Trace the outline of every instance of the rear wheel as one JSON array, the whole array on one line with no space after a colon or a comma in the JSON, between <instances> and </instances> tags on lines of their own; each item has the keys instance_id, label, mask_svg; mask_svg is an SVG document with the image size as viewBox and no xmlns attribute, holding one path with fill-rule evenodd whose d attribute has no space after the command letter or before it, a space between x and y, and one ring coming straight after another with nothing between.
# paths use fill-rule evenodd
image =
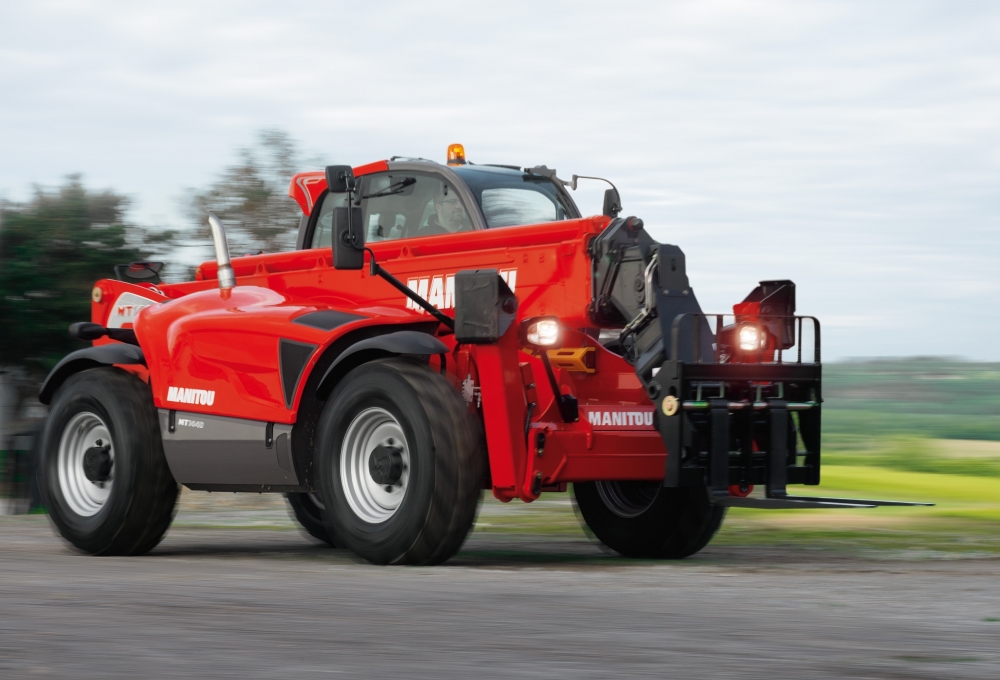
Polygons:
<instances>
[{"instance_id":1,"label":"rear wheel","mask_svg":"<svg viewBox=\"0 0 1000 680\"><path fill-rule=\"evenodd\" d=\"M326 527L324 516L325 506L320 493L287 493L286 498L296 520L309 535L335 548L339 547Z\"/></svg>"},{"instance_id":2,"label":"rear wheel","mask_svg":"<svg viewBox=\"0 0 1000 680\"><path fill-rule=\"evenodd\" d=\"M326 517L338 542L366 559L379 564L436 564L449 559L459 548L473 525L480 498L485 460L474 423L463 400L442 376L422 365L402 359L388 359L364 364L346 375L324 409L318 428L321 488L326 505Z\"/></svg>"},{"instance_id":3,"label":"rear wheel","mask_svg":"<svg viewBox=\"0 0 1000 680\"><path fill-rule=\"evenodd\" d=\"M626 557L678 559L690 556L705 547L720 527L725 515L725 508L711 504L705 489L698 487L665 488L657 481L600 481L574 484L574 496L577 508L587 528L606 546Z\"/></svg>"},{"instance_id":4,"label":"rear wheel","mask_svg":"<svg viewBox=\"0 0 1000 680\"><path fill-rule=\"evenodd\" d=\"M178 489L164 458L158 420L149 387L133 376L114 368L95 368L71 376L56 394L44 429L39 476L51 519L63 537L83 552L104 555L135 555L145 553L159 543L173 519Z\"/></svg>"}]
</instances>

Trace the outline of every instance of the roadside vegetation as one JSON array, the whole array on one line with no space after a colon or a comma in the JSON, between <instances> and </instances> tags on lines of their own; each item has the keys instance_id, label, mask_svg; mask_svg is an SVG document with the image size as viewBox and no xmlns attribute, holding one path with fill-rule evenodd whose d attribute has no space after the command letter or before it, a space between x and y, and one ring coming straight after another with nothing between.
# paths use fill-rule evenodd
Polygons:
<instances>
[{"instance_id":1,"label":"roadside vegetation","mask_svg":"<svg viewBox=\"0 0 1000 680\"><path fill-rule=\"evenodd\" d=\"M130 198L111 189L97 190L87 186L81 175L71 175L57 188L35 187L32 196L24 202L0 201L0 498L13 483L3 458L18 455L11 438L33 432L44 412L36 397L44 376L63 356L88 344L68 337L69 323L90 320L92 287L98 279L115 277L114 266L144 260L164 261L163 280L174 281L193 280L194 264L212 257L206 211L214 211L227 223L234 255L261 251L272 252L293 247L301 212L286 192L293 173L320 166L318 160L305 160L293 140L281 130L261 130L252 144L238 150L234 162L220 170L214 181L203 187L189 189L183 202L190 225L187 229L175 230L139 224L129 218Z\"/></svg>"}]
</instances>

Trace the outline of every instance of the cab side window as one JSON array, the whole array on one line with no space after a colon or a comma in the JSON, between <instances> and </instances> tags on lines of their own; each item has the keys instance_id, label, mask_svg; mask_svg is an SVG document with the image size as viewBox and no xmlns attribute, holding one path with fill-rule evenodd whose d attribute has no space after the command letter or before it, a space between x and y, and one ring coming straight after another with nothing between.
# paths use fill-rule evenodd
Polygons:
<instances>
[{"instance_id":1,"label":"cab side window","mask_svg":"<svg viewBox=\"0 0 1000 680\"><path fill-rule=\"evenodd\" d=\"M401 173L390 172L369 175L363 185L362 207L367 241L375 241L414 237L471 230L472 225L465 206L452 186L440 176L431 173L409 172Z\"/></svg>"},{"instance_id":2,"label":"cab side window","mask_svg":"<svg viewBox=\"0 0 1000 680\"><path fill-rule=\"evenodd\" d=\"M472 226L466 207L452 186L441 177L430 173L412 172L388 172L367 175L359 182L360 198L367 243L471 230ZM312 248L331 247L332 208L346 206L346 195L325 194L313 233Z\"/></svg>"},{"instance_id":3,"label":"cab side window","mask_svg":"<svg viewBox=\"0 0 1000 680\"><path fill-rule=\"evenodd\" d=\"M324 247L328 248L332 247L332 212L335 207L346 207L347 197L345 194L332 194L326 193L319 207L319 211L313 231L311 245L308 247L315 248Z\"/></svg>"}]
</instances>

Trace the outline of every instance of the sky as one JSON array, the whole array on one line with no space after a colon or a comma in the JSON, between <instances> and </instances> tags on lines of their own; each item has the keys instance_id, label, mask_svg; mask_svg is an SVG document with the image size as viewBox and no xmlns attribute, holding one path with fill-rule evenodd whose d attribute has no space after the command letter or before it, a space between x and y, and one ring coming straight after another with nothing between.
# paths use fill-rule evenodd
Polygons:
<instances>
[{"instance_id":1,"label":"sky","mask_svg":"<svg viewBox=\"0 0 1000 680\"><path fill-rule=\"evenodd\" d=\"M448 143L462 142L471 161L556 167L561 175L603 175L619 186L626 214L640 215L654 239L682 246L692 286L706 311L728 311L762 279L795 280L799 311L822 320L824 358L928 355L1000 360L1000 2L520 2L401 2L355 3L239 2L33 2L0 5L0 199L25 200L35 185L56 186L70 173L81 173L87 187L112 189L132 197L131 220L148 226L184 227L186 191L209 184L264 127L290 133L306 156L355 166L397 154L443 160ZM600 213L601 186L593 184L576 197L585 213Z\"/></svg>"}]
</instances>

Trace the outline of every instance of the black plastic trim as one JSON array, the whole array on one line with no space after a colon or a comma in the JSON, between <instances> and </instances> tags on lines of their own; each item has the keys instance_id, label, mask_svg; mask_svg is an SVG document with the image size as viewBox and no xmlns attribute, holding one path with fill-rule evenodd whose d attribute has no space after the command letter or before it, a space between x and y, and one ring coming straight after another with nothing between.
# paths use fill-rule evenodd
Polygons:
<instances>
[{"instance_id":1,"label":"black plastic trim","mask_svg":"<svg viewBox=\"0 0 1000 680\"><path fill-rule=\"evenodd\" d=\"M821 380L822 369L820 364L707 364L689 363L685 362L683 366L684 378L689 381L744 381L767 382L809 381Z\"/></svg>"},{"instance_id":2,"label":"black plastic trim","mask_svg":"<svg viewBox=\"0 0 1000 680\"><path fill-rule=\"evenodd\" d=\"M340 326L366 317L360 315L334 310L320 310L302 315L292 320L292 323L316 328L321 330L328 331L332 330Z\"/></svg>"},{"instance_id":3,"label":"black plastic trim","mask_svg":"<svg viewBox=\"0 0 1000 680\"><path fill-rule=\"evenodd\" d=\"M319 345L298 342L281 338L279 342L279 370L285 403L287 408L291 409L303 371L310 357Z\"/></svg>"},{"instance_id":4,"label":"black plastic trim","mask_svg":"<svg viewBox=\"0 0 1000 680\"><path fill-rule=\"evenodd\" d=\"M225 492L280 493L298 493L309 492L310 488L305 485L288 485L272 484L264 485L242 484L213 484L191 483L183 485L193 491Z\"/></svg>"},{"instance_id":5,"label":"black plastic trim","mask_svg":"<svg viewBox=\"0 0 1000 680\"><path fill-rule=\"evenodd\" d=\"M140 364L145 366L146 362L141 348L136 346L122 343L116 343L85 348L72 352L65 357L54 367L45 380L39 392L39 401L46 405L50 404L52 398L57 389L73 374L90 368L120 364Z\"/></svg>"},{"instance_id":6,"label":"black plastic trim","mask_svg":"<svg viewBox=\"0 0 1000 680\"><path fill-rule=\"evenodd\" d=\"M317 396L324 400L329 394L338 374L338 368L347 358L360 352L372 351L390 355L400 355L404 354L428 356L434 354L445 354L449 351L446 345L434 336L424 332L409 330L404 330L368 338L355 343L341 353L326 372L317 387Z\"/></svg>"}]
</instances>

